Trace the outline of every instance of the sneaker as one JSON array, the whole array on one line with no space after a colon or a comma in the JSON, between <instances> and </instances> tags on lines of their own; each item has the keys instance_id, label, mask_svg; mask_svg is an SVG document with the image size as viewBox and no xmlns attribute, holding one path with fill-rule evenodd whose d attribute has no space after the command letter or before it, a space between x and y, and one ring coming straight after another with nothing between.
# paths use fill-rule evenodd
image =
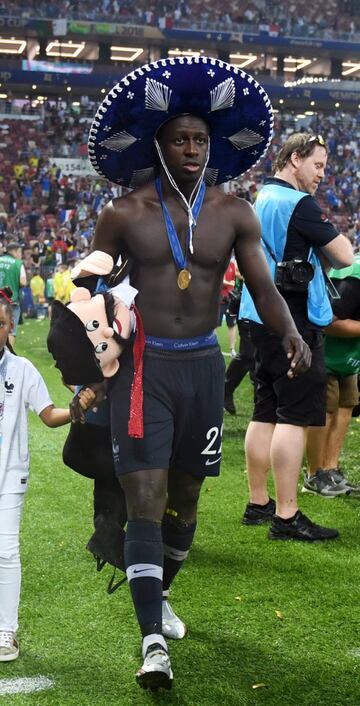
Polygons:
<instances>
[{"instance_id":1,"label":"sneaker","mask_svg":"<svg viewBox=\"0 0 360 706\"><path fill-rule=\"evenodd\" d=\"M252 503L248 503L245 509L244 516L243 514L242 524L249 525L258 525L263 524L271 520L275 514L276 504L274 500L270 498L266 505L260 505Z\"/></svg>"},{"instance_id":2,"label":"sneaker","mask_svg":"<svg viewBox=\"0 0 360 706\"><path fill-rule=\"evenodd\" d=\"M313 522L299 510L298 510L290 522L284 520L276 515L273 518L271 527L268 536L271 539L287 540L314 541L330 539L336 539L339 535L338 530L323 527Z\"/></svg>"},{"instance_id":3,"label":"sneaker","mask_svg":"<svg viewBox=\"0 0 360 706\"><path fill-rule=\"evenodd\" d=\"M319 468L314 475L308 476L305 472L302 490L303 493L309 493L315 495L319 495L326 498L333 498L350 494L349 488L344 485L338 484L334 481L329 472L323 470Z\"/></svg>"},{"instance_id":4,"label":"sneaker","mask_svg":"<svg viewBox=\"0 0 360 706\"><path fill-rule=\"evenodd\" d=\"M232 394L225 394L224 399L224 408L230 415L235 416L236 416L236 408L234 403L233 396Z\"/></svg>"},{"instance_id":5,"label":"sneaker","mask_svg":"<svg viewBox=\"0 0 360 706\"><path fill-rule=\"evenodd\" d=\"M163 599L162 606L162 631L165 638L171 638L169 639L179 640L185 637L187 631L187 627L175 613L172 608L168 600Z\"/></svg>"},{"instance_id":6,"label":"sneaker","mask_svg":"<svg viewBox=\"0 0 360 706\"><path fill-rule=\"evenodd\" d=\"M334 468L327 471L333 481L338 487L342 487L348 490L348 495L359 496L360 498L360 487L353 484L347 480L340 468Z\"/></svg>"},{"instance_id":7,"label":"sneaker","mask_svg":"<svg viewBox=\"0 0 360 706\"><path fill-rule=\"evenodd\" d=\"M136 674L136 678L137 682L142 688L146 689L150 688L152 691L156 691L160 688L170 689L172 685L173 675L171 668L170 660L167 650L161 645L157 643L148 646L143 664Z\"/></svg>"},{"instance_id":8,"label":"sneaker","mask_svg":"<svg viewBox=\"0 0 360 706\"><path fill-rule=\"evenodd\" d=\"M19 652L19 646L15 636L15 632L9 631L0 631L0 662L12 661L18 658Z\"/></svg>"},{"instance_id":9,"label":"sneaker","mask_svg":"<svg viewBox=\"0 0 360 706\"><path fill-rule=\"evenodd\" d=\"M230 351L230 355L232 359L235 358L236 358L237 354L235 349L233 347Z\"/></svg>"}]
</instances>

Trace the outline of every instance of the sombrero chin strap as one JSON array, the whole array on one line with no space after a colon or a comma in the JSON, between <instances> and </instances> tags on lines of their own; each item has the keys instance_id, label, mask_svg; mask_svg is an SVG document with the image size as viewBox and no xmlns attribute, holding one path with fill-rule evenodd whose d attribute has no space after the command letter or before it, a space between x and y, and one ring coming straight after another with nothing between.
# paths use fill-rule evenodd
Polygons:
<instances>
[{"instance_id":1,"label":"sombrero chin strap","mask_svg":"<svg viewBox=\"0 0 360 706\"><path fill-rule=\"evenodd\" d=\"M191 194L189 202L179 188L171 174L166 164L158 141L155 139L154 143L160 159L161 164L172 187L179 195L185 206L188 215L189 229L189 250L192 255L193 253L193 230L196 226L196 221L193 214L192 207L200 191L210 154L210 141L208 144L206 159L202 172Z\"/></svg>"}]
</instances>

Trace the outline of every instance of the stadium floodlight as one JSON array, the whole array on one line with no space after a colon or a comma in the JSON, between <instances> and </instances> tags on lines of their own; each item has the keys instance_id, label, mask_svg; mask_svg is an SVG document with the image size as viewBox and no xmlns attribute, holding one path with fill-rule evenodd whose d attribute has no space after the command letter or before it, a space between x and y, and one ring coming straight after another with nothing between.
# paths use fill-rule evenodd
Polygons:
<instances>
[{"instance_id":1,"label":"stadium floodlight","mask_svg":"<svg viewBox=\"0 0 360 706\"><path fill-rule=\"evenodd\" d=\"M7 93L0 93L0 99L5 99L9 96L8 95Z\"/></svg>"},{"instance_id":2,"label":"stadium floodlight","mask_svg":"<svg viewBox=\"0 0 360 706\"><path fill-rule=\"evenodd\" d=\"M314 59L305 59L303 56L302 58L296 57L288 56L284 58L284 71L289 72L295 72L303 69L313 63ZM277 57L273 57L273 62L277 64Z\"/></svg>"},{"instance_id":3,"label":"stadium floodlight","mask_svg":"<svg viewBox=\"0 0 360 706\"><path fill-rule=\"evenodd\" d=\"M177 49L172 49L168 50L168 56L174 56L172 57L182 56L195 57L199 57L203 51L204 50L196 51L198 50L186 49L188 50L183 49L175 48Z\"/></svg>"},{"instance_id":4,"label":"stadium floodlight","mask_svg":"<svg viewBox=\"0 0 360 706\"><path fill-rule=\"evenodd\" d=\"M54 56L64 58L74 58L78 57L85 47L85 42L77 43L70 40L66 42L61 42L57 40L53 40L47 45L46 50L46 56Z\"/></svg>"},{"instance_id":5,"label":"stadium floodlight","mask_svg":"<svg viewBox=\"0 0 360 706\"><path fill-rule=\"evenodd\" d=\"M13 38L9 39L0 38L0 53L13 54L21 54L25 50L27 43L25 39L17 39Z\"/></svg>"},{"instance_id":6,"label":"stadium floodlight","mask_svg":"<svg viewBox=\"0 0 360 706\"><path fill-rule=\"evenodd\" d=\"M312 59L285 57L284 60L284 70L290 72L294 72L302 69L308 66L312 63Z\"/></svg>"},{"instance_id":7,"label":"stadium floodlight","mask_svg":"<svg viewBox=\"0 0 360 706\"><path fill-rule=\"evenodd\" d=\"M342 76L345 76L357 72L355 71L360 71L360 62L351 61L347 61L342 63L342 67L346 69L342 71ZM349 67L350 68L345 68L345 67Z\"/></svg>"},{"instance_id":8,"label":"stadium floodlight","mask_svg":"<svg viewBox=\"0 0 360 706\"><path fill-rule=\"evenodd\" d=\"M240 54L237 53L233 54L229 54L230 63L235 66L239 68L244 68L249 65L253 63L258 59L257 55L250 54Z\"/></svg>"},{"instance_id":9,"label":"stadium floodlight","mask_svg":"<svg viewBox=\"0 0 360 706\"><path fill-rule=\"evenodd\" d=\"M132 47L128 47L112 45L110 47L111 52L110 59L116 61L125 61L132 62L136 60L143 52L143 48L139 47L136 48Z\"/></svg>"}]
</instances>

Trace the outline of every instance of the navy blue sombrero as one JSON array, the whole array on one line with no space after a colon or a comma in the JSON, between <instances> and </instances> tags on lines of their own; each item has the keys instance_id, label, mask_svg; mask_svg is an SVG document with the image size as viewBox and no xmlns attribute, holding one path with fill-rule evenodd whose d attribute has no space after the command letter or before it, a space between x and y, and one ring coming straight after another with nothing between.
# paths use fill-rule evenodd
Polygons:
<instances>
[{"instance_id":1,"label":"navy blue sombrero","mask_svg":"<svg viewBox=\"0 0 360 706\"><path fill-rule=\"evenodd\" d=\"M88 147L91 163L99 174L113 182L133 188L153 179L158 160L154 145L155 135L162 124L181 114L191 114L201 117L210 127L210 156L205 175L206 184L214 185L228 181L242 174L255 165L264 155L271 141L273 128L273 117L270 101L265 91L252 76L228 63L215 59L203 57L178 57L159 60L134 70L121 80L108 94L98 109L90 131Z\"/></svg>"}]
</instances>

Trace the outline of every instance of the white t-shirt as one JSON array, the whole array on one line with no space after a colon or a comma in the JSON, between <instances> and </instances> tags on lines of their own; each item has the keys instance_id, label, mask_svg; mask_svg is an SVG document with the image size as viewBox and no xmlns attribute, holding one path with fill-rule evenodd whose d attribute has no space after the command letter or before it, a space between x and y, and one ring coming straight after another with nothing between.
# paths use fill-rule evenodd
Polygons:
<instances>
[{"instance_id":1,"label":"white t-shirt","mask_svg":"<svg viewBox=\"0 0 360 706\"><path fill-rule=\"evenodd\" d=\"M4 404L3 417L1 423L2 441L0 449L0 494L25 492L27 488L29 472L28 425L28 414L29 408L39 415L46 407L53 404L45 383L41 375L30 361L22 357L13 355L6 348L0 362L0 377L2 386L5 376L5 388L3 396Z\"/></svg>"}]
</instances>

